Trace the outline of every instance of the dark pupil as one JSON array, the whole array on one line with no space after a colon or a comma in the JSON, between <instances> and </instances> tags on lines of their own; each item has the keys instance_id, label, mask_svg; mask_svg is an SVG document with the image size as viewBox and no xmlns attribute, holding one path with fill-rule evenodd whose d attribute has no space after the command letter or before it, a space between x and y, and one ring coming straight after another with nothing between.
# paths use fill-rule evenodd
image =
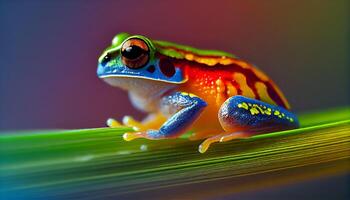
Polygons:
<instances>
[{"instance_id":1,"label":"dark pupil","mask_svg":"<svg viewBox=\"0 0 350 200\"><path fill-rule=\"evenodd\" d=\"M126 48L122 51L122 55L127 58L131 60L135 59L142 55L142 54L146 52L141 48L138 46L137 46L133 45L135 46L130 46Z\"/></svg>"}]
</instances>

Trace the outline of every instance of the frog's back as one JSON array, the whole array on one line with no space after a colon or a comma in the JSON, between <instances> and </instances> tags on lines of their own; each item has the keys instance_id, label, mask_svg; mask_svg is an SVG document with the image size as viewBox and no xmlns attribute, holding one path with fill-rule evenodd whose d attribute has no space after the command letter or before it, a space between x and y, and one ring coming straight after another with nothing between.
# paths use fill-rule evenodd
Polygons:
<instances>
[{"instance_id":1,"label":"frog's back","mask_svg":"<svg viewBox=\"0 0 350 200\"><path fill-rule=\"evenodd\" d=\"M187 81L181 88L182 91L193 93L204 99L211 105L216 105L217 109L223 102L229 98L236 95L240 95L259 100L273 105L277 105L290 110L290 105L283 94L278 87L267 75L251 64L242 60L231 54L225 52L212 50L202 50L187 46L180 45L168 42L160 41L155 41L156 48L160 53L172 58L175 65L182 68Z\"/></svg>"}]
</instances>

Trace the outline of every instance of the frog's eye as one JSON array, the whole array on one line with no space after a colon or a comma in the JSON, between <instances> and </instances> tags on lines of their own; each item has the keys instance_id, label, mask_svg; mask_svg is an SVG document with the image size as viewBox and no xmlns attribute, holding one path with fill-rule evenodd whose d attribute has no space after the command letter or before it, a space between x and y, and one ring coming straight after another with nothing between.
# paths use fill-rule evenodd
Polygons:
<instances>
[{"instance_id":1,"label":"frog's eye","mask_svg":"<svg viewBox=\"0 0 350 200\"><path fill-rule=\"evenodd\" d=\"M128 68L135 69L140 68L146 65L149 59L149 48L145 42L143 40L135 38L132 38L123 43L121 50L122 60L123 64L127 66Z\"/></svg>"}]
</instances>

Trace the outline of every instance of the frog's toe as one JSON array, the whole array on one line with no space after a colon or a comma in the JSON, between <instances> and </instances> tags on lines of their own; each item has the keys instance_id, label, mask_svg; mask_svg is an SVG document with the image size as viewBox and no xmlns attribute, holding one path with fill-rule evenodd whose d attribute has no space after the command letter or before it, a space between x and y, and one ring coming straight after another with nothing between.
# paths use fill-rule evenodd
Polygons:
<instances>
[{"instance_id":1,"label":"frog's toe","mask_svg":"<svg viewBox=\"0 0 350 200\"><path fill-rule=\"evenodd\" d=\"M201 143L198 149L199 152L201 153L205 153L209 148L212 143L219 142L226 142L235 139L241 139L245 138L250 137L250 134L242 132L236 132L234 133L226 133L213 136L208 138Z\"/></svg>"},{"instance_id":2,"label":"frog's toe","mask_svg":"<svg viewBox=\"0 0 350 200\"><path fill-rule=\"evenodd\" d=\"M222 136L222 134L218 135L215 136L211 137L210 137L206 139L199 145L198 150L201 153L205 153L209 148L212 143L219 142Z\"/></svg>"},{"instance_id":3,"label":"frog's toe","mask_svg":"<svg viewBox=\"0 0 350 200\"><path fill-rule=\"evenodd\" d=\"M114 119L113 118L109 118L108 120L107 118L106 125L112 128L120 127L123 126L123 125Z\"/></svg>"},{"instance_id":4,"label":"frog's toe","mask_svg":"<svg viewBox=\"0 0 350 200\"><path fill-rule=\"evenodd\" d=\"M129 116L124 116L122 122L123 120L123 124L126 126L131 127L136 131L144 131L145 129L144 125L140 122L134 119L133 117Z\"/></svg>"},{"instance_id":5,"label":"frog's toe","mask_svg":"<svg viewBox=\"0 0 350 200\"><path fill-rule=\"evenodd\" d=\"M123 138L125 141L129 141L139 138L145 138L150 139L150 138L147 133L148 132L128 132L123 134Z\"/></svg>"}]
</instances>

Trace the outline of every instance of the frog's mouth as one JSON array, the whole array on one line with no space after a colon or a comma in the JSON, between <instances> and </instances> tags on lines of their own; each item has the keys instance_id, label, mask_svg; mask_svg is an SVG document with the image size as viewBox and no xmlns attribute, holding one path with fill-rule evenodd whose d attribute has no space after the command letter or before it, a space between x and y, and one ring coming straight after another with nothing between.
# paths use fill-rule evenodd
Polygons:
<instances>
[{"instance_id":1,"label":"frog's mouth","mask_svg":"<svg viewBox=\"0 0 350 200\"><path fill-rule=\"evenodd\" d=\"M182 72L180 68L174 68L174 70L170 77L169 74L162 72L157 63L153 63L152 65L151 63L146 66L142 68L138 69L131 69L127 67L120 65L122 66L105 66L99 65L97 71L97 75L101 78L123 78L151 80L159 82L162 82L175 84L179 84L183 83L187 81Z\"/></svg>"},{"instance_id":2,"label":"frog's mouth","mask_svg":"<svg viewBox=\"0 0 350 200\"><path fill-rule=\"evenodd\" d=\"M122 89L128 91L144 96L157 96L165 93L177 87L179 85L175 84L166 82L159 81L156 81L148 79L138 78L139 77L133 78L125 76L116 76L119 77L113 76L107 76L105 77L101 77L105 82L114 87L117 87Z\"/></svg>"}]
</instances>

